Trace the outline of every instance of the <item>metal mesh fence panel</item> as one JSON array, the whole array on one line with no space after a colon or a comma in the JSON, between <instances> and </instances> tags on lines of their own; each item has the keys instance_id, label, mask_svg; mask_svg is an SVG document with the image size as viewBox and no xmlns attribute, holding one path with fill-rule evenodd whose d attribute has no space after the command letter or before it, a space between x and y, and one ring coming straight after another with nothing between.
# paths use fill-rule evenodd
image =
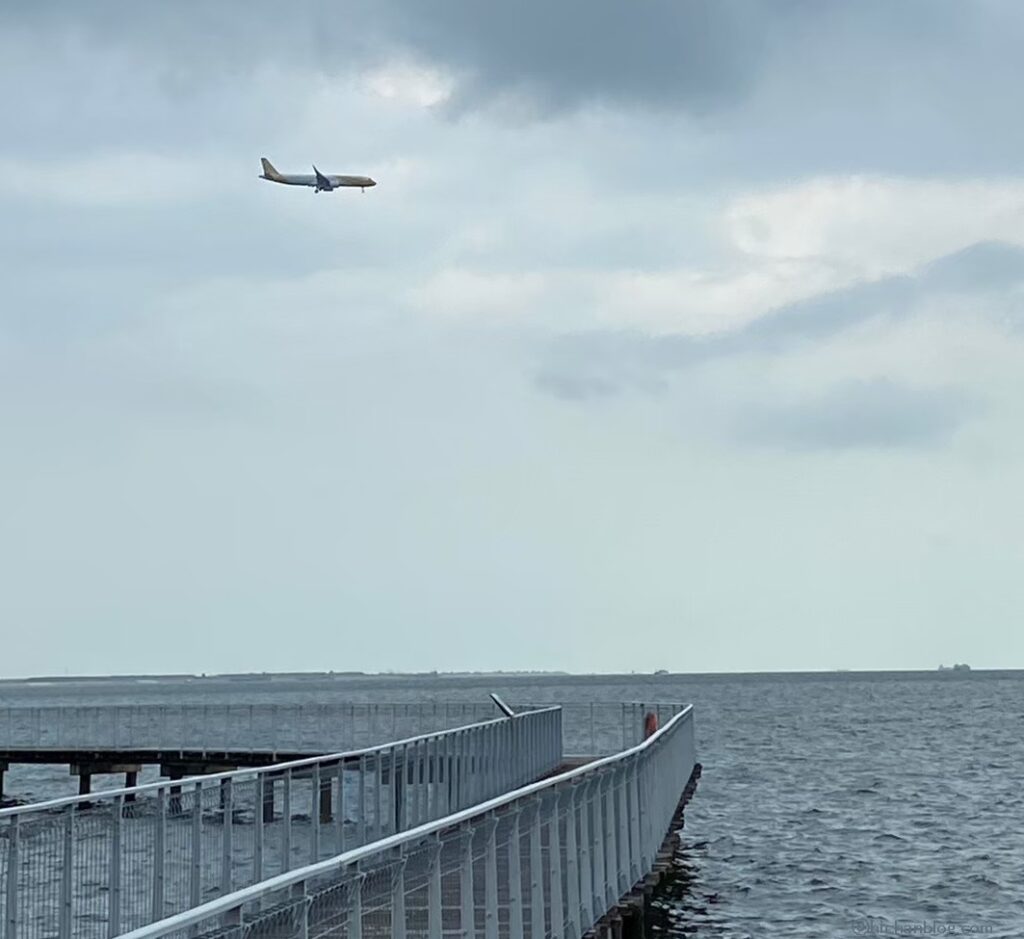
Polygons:
<instances>
[{"instance_id":1,"label":"metal mesh fence panel","mask_svg":"<svg viewBox=\"0 0 1024 939\"><path fill-rule=\"evenodd\" d=\"M429 826L404 833L241 892L184 917L141 929L132 939L230 936L242 939L300 939L335 936L347 939L477 939L579 939L653 864L695 763L692 714L683 714L639 748L527 787L518 793L451 815Z\"/></svg>"},{"instance_id":2,"label":"metal mesh fence panel","mask_svg":"<svg viewBox=\"0 0 1024 939\"><path fill-rule=\"evenodd\" d=\"M536 776L556 769L561 759L560 712L550 709L348 754L343 753L271 767L178 780L0 812L0 922L5 924L5 939L107 936L111 928L124 931L191 909L209 900L459 810L521 785L524 765ZM403 715L367 708L367 725ZM167 713L168 723L191 716ZM315 709L306 708L307 718L321 720ZM516 751L508 750L514 724Z\"/></svg>"}]
</instances>

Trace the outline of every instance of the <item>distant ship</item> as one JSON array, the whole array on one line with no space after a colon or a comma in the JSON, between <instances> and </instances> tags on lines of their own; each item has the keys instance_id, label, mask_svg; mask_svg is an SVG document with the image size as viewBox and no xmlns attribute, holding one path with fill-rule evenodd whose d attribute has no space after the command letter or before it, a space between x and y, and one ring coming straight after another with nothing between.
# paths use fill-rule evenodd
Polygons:
<instances>
[{"instance_id":1,"label":"distant ship","mask_svg":"<svg viewBox=\"0 0 1024 939\"><path fill-rule=\"evenodd\" d=\"M968 672L971 670L969 665L964 663L957 663L950 667L940 664L938 670L941 672Z\"/></svg>"}]
</instances>

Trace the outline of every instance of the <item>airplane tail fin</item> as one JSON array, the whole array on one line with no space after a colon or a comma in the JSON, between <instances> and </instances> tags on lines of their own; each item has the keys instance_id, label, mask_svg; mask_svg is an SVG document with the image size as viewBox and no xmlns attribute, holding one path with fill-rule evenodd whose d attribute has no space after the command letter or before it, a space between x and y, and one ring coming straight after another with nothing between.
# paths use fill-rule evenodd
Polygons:
<instances>
[{"instance_id":1,"label":"airplane tail fin","mask_svg":"<svg viewBox=\"0 0 1024 939\"><path fill-rule=\"evenodd\" d=\"M261 160L264 177L271 179L276 179L280 178L280 174L274 167L269 160L264 157Z\"/></svg>"}]
</instances>

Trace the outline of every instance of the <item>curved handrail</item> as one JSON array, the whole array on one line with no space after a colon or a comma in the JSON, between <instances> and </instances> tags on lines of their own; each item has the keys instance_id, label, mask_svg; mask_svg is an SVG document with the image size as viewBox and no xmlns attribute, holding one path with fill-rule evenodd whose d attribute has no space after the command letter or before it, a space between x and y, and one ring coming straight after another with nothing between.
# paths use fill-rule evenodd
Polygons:
<instances>
[{"instance_id":1,"label":"curved handrail","mask_svg":"<svg viewBox=\"0 0 1024 939\"><path fill-rule=\"evenodd\" d=\"M284 873L121 935L120 939L159 939L202 921L234 911L268 893L300 884L310 879L348 867L368 858L424 839L472 819L501 809L517 801L552 788L587 777L658 746L676 725L692 717L693 705L687 705L646 740L619 753L598 759L555 776L533 783L439 819L378 840L323 861Z\"/></svg>"}]
</instances>

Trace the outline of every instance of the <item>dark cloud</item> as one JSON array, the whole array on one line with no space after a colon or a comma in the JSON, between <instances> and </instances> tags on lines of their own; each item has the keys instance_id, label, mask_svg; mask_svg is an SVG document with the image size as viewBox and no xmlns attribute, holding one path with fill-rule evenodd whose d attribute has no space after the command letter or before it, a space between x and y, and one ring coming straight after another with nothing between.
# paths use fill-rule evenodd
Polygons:
<instances>
[{"instance_id":1,"label":"dark cloud","mask_svg":"<svg viewBox=\"0 0 1024 939\"><path fill-rule=\"evenodd\" d=\"M634 115L650 111L700 118L674 127L681 140L658 147L664 168L654 173L777 178L815 167L818 172L872 171L921 172L1016 172L1024 155L1024 126L1005 117L1017 110L1016 91L1024 80L1024 59L1017 54L1024 37L1024 6L995 2L962 3L955 0L860 0L780 0L762 3L727 0L652 0L636 5L607 0L567 0L561 3L480 4L470 0L394 0L368 8L366 20L379 26L379 34L459 77L451 107L456 112L484 108L509 96L544 117L593 105Z\"/></svg>"},{"instance_id":2,"label":"dark cloud","mask_svg":"<svg viewBox=\"0 0 1024 939\"><path fill-rule=\"evenodd\" d=\"M760 404L747 408L737 422L736 433L743 441L790 449L927 448L942 445L977 410L972 400L954 388L918 389L899 385L887 379L842 383L813 398L769 405Z\"/></svg>"},{"instance_id":3,"label":"dark cloud","mask_svg":"<svg viewBox=\"0 0 1024 939\"><path fill-rule=\"evenodd\" d=\"M191 93L217 75L246 74L269 62L339 74L400 51L430 61L462 77L459 102L467 108L509 92L524 94L543 110L559 110L595 100L691 107L700 111L733 99L750 87L762 60L767 23L794 3L789 0L773 12L733 0L690 2L648 0L640 7L607 0L565 0L561 3L480 4L471 0L354 0L342 8L319 0L293 5L285 16L279 3L267 0L194 5L188 14L181 7L140 9L124 0L97 0L86 7L63 0L46 0L30 7L0 11L0 24L51 32L57 37L81 36L99 48L154 52L147 63L163 72L168 92Z\"/></svg>"},{"instance_id":4,"label":"dark cloud","mask_svg":"<svg viewBox=\"0 0 1024 939\"><path fill-rule=\"evenodd\" d=\"M673 0L649 0L640 7L611 0L568 0L558 3L481 4L472 0L429 0L413 3L391 3L388 8L394 36L407 47L463 76L455 106L468 109L507 93L525 97L542 112L559 111L592 102L685 108L699 112L717 108L744 94L752 86L765 55L765 12L735 0L696 3Z\"/></svg>"},{"instance_id":5,"label":"dark cloud","mask_svg":"<svg viewBox=\"0 0 1024 939\"><path fill-rule=\"evenodd\" d=\"M287 138L305 89L343 82L362 69L400 58L432 64L456 78L449 113L479 110L510 98L522 105L518 114L551 116L595 106L634 118L656 111L665 124L636 128L639 155L632 172L664 181L781 178L806 172L1015 172L1024 158L1024 124L1006 118L1017 110L1016 91L1024 81L1024 5L946 0L781 0L759 3L736 0L649 0L638 5L605 0L492 4L463 0L353 0L341 7L319 0L283 7L276 0L139 6L123 0L46 0L33 4L0 4L0 80L9 88L32 87L32 107L7 108L4 150L28 153L132 144L174 150L219 143L250 149L266 143L267 127ZM599 154L572 155L593 163Z\"/></svg>"},{"instance_id":6,"label":"dark cloud","mask_svg":"<svg viewBox=\"0 0 1024 939\"><path fill-rule=\"evenodd\" d=\"M1024 249L1006 243L979 243L928 264L914 274L892 276L813 297L775 310L732 332L699 337L684 335L648 336L626 331L595 332L563 336L552 343L538 374L538 385L546 391L568 386L577 390L573 397L583 400L589 388L601 389L595 397L605 398L614 390L657 387L665 375L717 359L744 354L779 354L805 343L819 342L873 318L899 319L911 313L923 297L944 293L998 291L1024 283Z\"/></svg>"}]
</instances>

